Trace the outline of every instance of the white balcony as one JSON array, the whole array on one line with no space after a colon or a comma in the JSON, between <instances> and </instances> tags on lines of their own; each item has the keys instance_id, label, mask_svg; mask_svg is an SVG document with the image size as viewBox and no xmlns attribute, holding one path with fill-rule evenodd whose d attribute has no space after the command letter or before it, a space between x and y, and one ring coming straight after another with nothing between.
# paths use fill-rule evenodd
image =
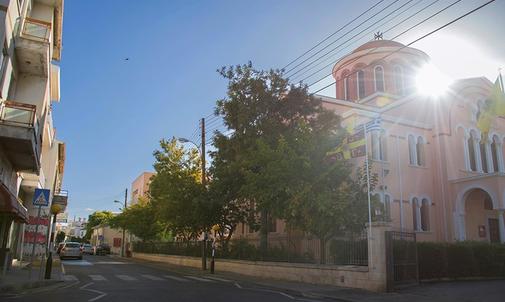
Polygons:
<instances>
[{"instance_id":1,"label":"white balcony","mask_svg":"<svg viewBox=\"0 0 505 302\"><path fill-rule=\"evenodd\" d=\"M16 52L18 59L19 67L21 72L39 76L48 76L49 72L51 56L52 28L51 23L27 17L21 20L19 33L16 37Z\"/></svg>"},{"instance_id":2,"label":"white balcony","mask_svg":"<svg viewBox=\"0 0 505 302\"><path fill-rule=\"evenodd\" d=\"M34 105L19 103L9 101L5 101L0 104L0 142L9 160L17 171L29 171L39 173L40 163L41 137L39 133L39 123L36 114L36 106Z\"/></svg>"}]
</instances>

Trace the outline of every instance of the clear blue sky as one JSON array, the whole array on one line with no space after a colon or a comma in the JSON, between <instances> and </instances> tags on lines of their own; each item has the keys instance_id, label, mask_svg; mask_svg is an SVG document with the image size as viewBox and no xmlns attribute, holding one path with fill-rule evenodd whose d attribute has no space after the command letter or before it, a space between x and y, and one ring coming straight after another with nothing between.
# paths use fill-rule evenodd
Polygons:
<instances>
[{"instance_id":1,"label":"clear blue sky","mask_svg":"<svg viewBox=\"0 0 505 302\"><path fill-rule=\"evenodd\" d=\"M64 186L70 193L69 216L86 217L92 210L105 209L118 210L113 199L121 199L124 189L143 171L152 170L153 154L161 137L190 137L198 124L198 119L211 113L216 100L225 96L226 83L216 74L216 68L226 65L247 63L250 59L257 68L281 67L377 1L291 0L261 1L94 1L66 1L64 14L61 92L62 102L54 105L57 136L68 144L64 180ZM478 13L415 46L429 54L441 70L453 77L486 76L493 80L497 73L497 67L505 65L504 22L505 1L500 0ZM485 2L472 0L461 3L448 13L442 15L413 34L402 37L399 41L408 42L472 7ZM396 20L400 20L432 1L424 0ZM441 0L431 11L451 3ZM447 50L457 46L457 55L448 55ZM481 59L475 57L475 46L483 54ZM371 30L383 30L392 24ZM362 42L374 37L369 35Z\"/></svg>"}]
</instances>

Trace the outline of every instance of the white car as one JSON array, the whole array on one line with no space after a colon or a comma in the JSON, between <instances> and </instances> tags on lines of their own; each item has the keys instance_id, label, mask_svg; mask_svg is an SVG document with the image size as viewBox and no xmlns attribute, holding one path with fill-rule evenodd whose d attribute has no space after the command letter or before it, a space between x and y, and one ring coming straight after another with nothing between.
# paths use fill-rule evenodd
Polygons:
<instances>
[{"instance_id":1,"label":"white car","mask_svg":"<svg viewBox=\"0 0 505 302\"><path fill-rule=\"evenodd\" d=\"M86 254L93 255L94 253L94 248L91 244L87 244L87 243L82 245L82 250L84 254Z\"/></svg>"},{"instance_id":2,"label":"white car","mask_svg":"<svg viewBox=\"0 0 505 302\"><path fill-rule=\"evenodd\" d=\"M83 252L79 242L66 242L63 246L60 252L60 259L69 258L77 258L81 260L83 256Z\"/></svg>"}]
</instances>

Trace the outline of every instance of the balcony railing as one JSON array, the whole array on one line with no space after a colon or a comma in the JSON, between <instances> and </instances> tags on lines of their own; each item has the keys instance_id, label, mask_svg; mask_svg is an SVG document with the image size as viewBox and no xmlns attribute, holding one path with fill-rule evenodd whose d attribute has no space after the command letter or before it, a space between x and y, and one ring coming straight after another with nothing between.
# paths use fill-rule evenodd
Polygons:
<instances>
[{"instance_id":1,"label":"balcony railing","mask_svg":"<svg viewBox=\"0 0 505 302\"><path fill-rule=\"evenodd\" d=\"M24 22L22 33L24 36L41 41L45 42L49 42L50 38L51 30L51 23L27 17Z\"/></svg>"},{"instance_id":2,"label":"balcony railing","mask_svg":"<svg viewBox=\"0 0 505 302\"><path fill-rule=\"evenodd\" d=\"M36 106L31 104L26 104L9 101L4 101L0 106L0 123L9 124L19 126L30 127L34 127L35 120L36 114Z\"/></svg>"}]
</instances>

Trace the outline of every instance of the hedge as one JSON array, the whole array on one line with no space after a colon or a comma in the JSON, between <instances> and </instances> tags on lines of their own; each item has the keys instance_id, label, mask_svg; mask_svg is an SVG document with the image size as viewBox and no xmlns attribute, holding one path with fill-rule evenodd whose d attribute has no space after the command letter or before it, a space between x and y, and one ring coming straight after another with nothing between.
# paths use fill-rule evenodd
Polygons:
<instances>
[{"instance_id":1,"label":"hedge","mask_svg":"<svg viewBox=\"0 0 505 302\"><path fill-rule=\"evenodd\" d=\"M419 267L419 276L421 280L450 278L451 279L479 277L494 277L501 278L505 277L505 245L501 244L491 244L483 242L470 242L447 243L419 242L417 244Z\"/></svg>"}]
</instances>

